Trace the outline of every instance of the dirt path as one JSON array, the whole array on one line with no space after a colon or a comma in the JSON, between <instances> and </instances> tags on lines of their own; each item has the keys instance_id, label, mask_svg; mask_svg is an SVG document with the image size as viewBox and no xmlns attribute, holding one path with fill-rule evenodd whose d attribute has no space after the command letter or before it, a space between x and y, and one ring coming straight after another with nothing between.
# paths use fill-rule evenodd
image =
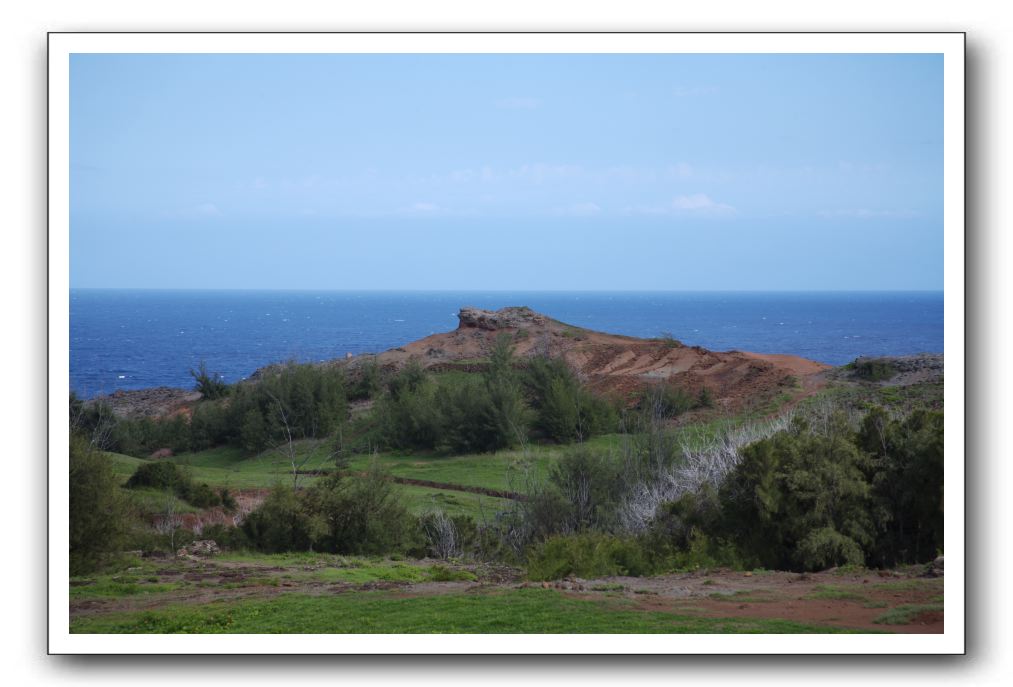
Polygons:
<instances>
[{"instance_id":1,"label":"dirt path","mask_svg":"<svg viewBox=\"0 0 1013 687\"><path fill-rule=\"evenodd\" d=\"M883 632L916 633L941 633L943 629L943 612L935 610L943 591L943 579L891 575L884 577L875 572L860 574L821 573L804 575L775 572L752 575L736 572L670 575L650 578L614 578L558 583L568 594L586 597L589 592L604 591L633 600L637 609L716 617L780 619L809 624ZM921 612L912 612L909 623L887 624L874 622L888 611L905 606L925 607Z\"/></svg>"}]
</instances>

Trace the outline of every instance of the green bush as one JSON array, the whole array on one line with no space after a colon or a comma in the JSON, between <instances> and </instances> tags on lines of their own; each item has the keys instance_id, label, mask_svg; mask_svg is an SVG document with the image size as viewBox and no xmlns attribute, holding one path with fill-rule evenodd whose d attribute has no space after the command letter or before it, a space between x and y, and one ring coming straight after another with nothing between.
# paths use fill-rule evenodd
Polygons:
<instances>
[{"instance_id":1,"label":"green bush","mask_svg":"<svg viewBox=\"0 0 1013 687\"><path fill-rule=\"evenodd\" d=\"M539 357L531 360L525 374L524 383L535 414L533 426L535 430L543 436L559 442L579 441L597 434L613 431L617 427L618 414L614 406L605 399L597 396L586 389L563 359Z\"/></svg>"},{"instance_id":2,"label":"green bush","mask_svg":"<svg viewBox=\"0 0 1013 687\"><path fill-rule=\"evenodd\" d=\"M897 371L895 367L888 361L880 359L876 359L860 358L852 363L852 367L854 376L869 381L884 381L891 378L896 375Z\"/></svg>"},{"instance_id":3,"label":"green bush","mask_svg":"<svg viewBox=\"0 0 1013 687\"><path fill-rule=\"evenodd\" d=\"M524 400L521 382L515 367L512 338L508 333L501 333L496 339L488 367L482 376L490 400L485 412L484 423L488 432L485 438L486 450L497 450L514 446L524 440L527 435L529 420L529 414Z\"/></svg>"},{"instance_id":4,"label":"green bush","mask_svg":"<svg viewBox=\"0 0 1013 687\"><path fill-rule=\"evenodd\" d=\"M351 555L374 555L403 552L417 545L415 520L400 502L399 494L387 475L374 465L364 478L349 478L333 475L299 493L288 487L275 487L264 502L245 519L242 528L249 545L266 552L303 551L312 550Z\"/></svg>"},{"instance_id":5,"label":"green bush","mask_svg":"<svg viewBox=\"0 0 1013 687\"><path fill-rule=\"evenodd\" d=\"M713 407L714 403L713 395L709 388L703 386L697 396L696 406L700 408L709 408Z\"/></svg>"},{"instance_id":6,"label":"green bush","mask_svg":"<svg viewBox=\"0 0 1013 687\"><path fill-rule=\"evenodd\" d=\"M381 392L383 388L383 376L379 365L375 357L363 363L357 371L357 375L349 388L348 395L349 400L364 400L376 398Z\"/></svg>"},{"instance_id":7,"label":"green bush","mask_svg":"<svg viewBox=\"0 0 1013 687\"><path fill-rule=\"evenodd\" d=\"M211 508L222 504L220 494L214 490L206 483L195 483L188 480L184 484L180 489L178 493L179 497L198 508Z\"/></svg>"},{"instance_id":8,"label":"green bush","mask_svg":"<svg viewBox=\"0 0 1013 687\"><path fill-rule=\"evenodd\" d=\"M173 462L168 461L146 462L139 466L127 481L125 487L130 489L141 488L152 488L170 491L193 506L199 508L210 508L222 504L222 497L206 483L194 483L186 471Z\"/></svg>"},{"instance_id":9,"label":"green bush","mask_svg":"<svg viewBox=\"0 0 1013 687\"><path fill-rule=\"evenodd\" d=\"M71 437L69 452L70 485L69 502L69 513L70 571L72 575L86 573L98 567L106 554L121 550L128 532L130 514L127 503L120 491L110 459L103 453L95 449L82 436Z\"/></svg>"},{"instance_id":10,"label":"green bush","mask_svg":"<svg viewBox=\"0 0 1013 687\"><path fill-rule=\"evenodd\" d=\"M830 526L809 531L797 545L797 558L806 568L817 570L843 565L863 566L865 562L865 555L859 543L851 538L842 534Z\"/></svg>"},{"instance_id":11,"label":"green bush","mask_svg":"<svg viewBox=\"0 0 1013 687\"><path fill-rule=\"evenodd\" d=\"M313 524L309 515L303 507L298 495L294 490L286 486L275 486L261 505L247 516L242 525L243 531L250 543L259 550L270 553L310 550L314 538Z\"/></svg>"},{"instance_id":12,"label":"green bush","mask_svg":"<svg viewBox=\"0 0 1013 687\"><path fill-rule=\"evenodd\" d=\"M436 400L437 388L430 376L415 363L409 365L390 380L388 391L377 403L374 409L378 432L378 438L386 447L408 449L434 449L440 441L444 430L440 404Z\"/></svg>"},{"instance_id":13,"label":"green bush","mask_svg":"<svg viewBox=\"0 0 1013 687\"><path fill-rule=\"evenodd\" d=\"M101 401L85 402L72 392L69 398L70 430L72 434L82 437L97 448L105 450L112 450L112 433L117 421L111 407L106 403Z\"/></svg>"},{"instance_id":14,"label":"green bush","mask_svg":"<svg viewBox=\"0 0 1013 687\"><path fill-rule=\"evenodd\" d=\"M439 445L452 453L486 452L498 449L516 442L516 437L512 442L508 433L505 437L501 426L496 420L497 411L486 386L482 380L472 377L452 386L440 388L436 397L436 405L441 415Z\"/></svg>"},{"instance_id":15,"label":"green bush","mask_svg":"<svg viewBox=\"0 0 1013 687\"><path fill-rule=\"evenodd\" d=\"M218 494L220 502L226 512L231 513L235 512L238 508L238 504L231 492L226 488L223 487L218 490Z\"/></svg>"},{"instance_id":16,"label":"green bush","mask_svg":"<svg viewBox=\"0 0 1013 687\"><path fill-rule=\"evenodd\" d=\"M656 420L672 418L696 408L700 405L699 400L683 389L670 383L656 383L643 392L640 403L640 409Z\"/></svg>"},{"instance_id":17,"label":"green bush","mask_svg":"<svg viewBox=\"0 0 1013 687\"><path fill-rule=\"evenodd\" d=\"M195 390L201 393L203 398L209 400L213 400L224 397L228 392L228 387L219 374L215 373L209 373L205 361L201 361L196 369L191 369L190 374L195 381Z\"/></svg>"},{"instance_id":18,"label":"green bush","mask_svg":"<svg viewBox=\"0 0 1013 687\"><path fill-rule=\"evenodd\" d=\"M119 419L109 428L107 449L137 457L146 458L158 449L168 448L176 454L190 450L190 428L185 418L180 415L165 419L139 418Z\"/></svg>"},{"instance_id":19,"label":"green bush","mask_svg":"<svg viewBox=\"0 0 1013 687\"><path fill-rule=\"evenodd\" d=\"M676 340L671 332L662 332L653 340L664 344L666 348L680 348L684 346L680 341Z\"/></svg>"},{"instance_id":20,"label":"green bush","mask_svg":"<svg viewBox=\"0 0 1013 687\"><path fill-rule=\"evenodd\" d=\"M339 367L289 363L270 368L262 373L258 380L241 383L235 386L228 404L227 424L232 429L226 440L237 444L253 453L287 442L290 435L293 440L325 437L334 433L347 419L347 408L344 375Z\"/></svg>"},{"instance_id":21,"label":"green bush","mask_svg":"<svg viewBox=\"0 0 1013 687\"><path fill-rule=\"evenodd\" d=\"M247 536L246 532L242 527L228 526L220 524L213 524L205 527L201 535L201 539L209 539L215 541L222 550L234 551L252 548L252 544Z\"/></svg>"},{"instance_id":22,"label":"green bush","mask_svg":"<svg viewBox=\"0 0 1013 687\"><path fill-rule=\"evenodd\" d=\"M741 461L720 489L727 530L733 533L736 543L747 556L755 556L764 568L819 570L831 565L862 564L860 552L868 550L874 542L876 530L870 490L865 473L870 466L868 457L852 441L850 436L839 434L824 436L807 433L782 432L744 448Z\"/></svg>"},{"instance_id":23,"label":"green bush","mask_svg":"<svg viewBox=\"0 0 1013 687\"><path fill-rule=\"evenodd\" d=\"M857 437L858 444L871 454L873 467L871 483L881 529L872 558L876 564L886 566L931 560L943 546L943 445L944 425L942 412L919 410L902 420L891 420L882 408L874 408L866 416Z\"/></svg>"},{"instance_id":24,"label":"green bush","mask_svg":"<svg viewBox=\"0 0 1013 687\"><path fill-rule=\"evenodd\" d=\"M648 575L652 572L648 558L637 541L596 533L586 533L574 535L555 536L529 549L527 559L527 576L533 580L554 580L569 576L588 578L623 575L636 576Z\"/></svg>"},{"instance_id":25,"label":"green bush","mask_svg":"<svg viewBox=\"0 0 1013 687\"><path fill-rule=\"evenodd\" d=\"M527 436L528 411L514 364L509 334L498 338L482 377L470 376L454 383L439 384L414 361L389 380L387 392L379 399L374 409L376 438L381 445L392 448L429 450L438 449L458 453L494 451L516 445Z\"/></svg>"},{"instance_id":26,"label":"green bush","mask_svg":"<svg viewBox=\"0 0 1013 687\"><path fill-rule=\"evenodd\" d=\"M549 482L556 488L566 504L566 515L559 521L559 525L573 531L595 530L608 531L616 524L616 510L621 499L625 493L626 487L622 466L607 453L589 449L584 446L577 446L567 451L550 469Z\"/></svg>"},{"instance_id":27,"label":"green bush","mask_svg":"<svg viewBox=\"0 0 1013 687\"><path fill-rule=\"evenodd\" d=\"M188 487L189 479L176 464L169 461L147 462L139 466L124 485L128 488L147 488L168 489L178 493Z\"/></svg>"},{"instance_id":28,"label":"green bush","mask_svg":"<svg viewBox=\"0 0 1013 687\"><path fill-rule=\"evenodd\" d=\"M315 549L341 554L371 555L405 551L414 533L415 521L400 501L399 493L387 475L374 464L363 478L350 478L330 477L307 491L305 502L306 510L319 526L316 535Z\"/></svg>"},{"instance_id":29,"label":"green bush","mask_svg":"<svg viewBox=\"0 0 1013 687\"><path fill-rule=\"evenodd\" d=\"M230 414L227 407L220 402L203 402L197 404L193 411L190 421L190 450L195 452L204 450L227 443L233 436Z\"/></svg>"}]
</instances>

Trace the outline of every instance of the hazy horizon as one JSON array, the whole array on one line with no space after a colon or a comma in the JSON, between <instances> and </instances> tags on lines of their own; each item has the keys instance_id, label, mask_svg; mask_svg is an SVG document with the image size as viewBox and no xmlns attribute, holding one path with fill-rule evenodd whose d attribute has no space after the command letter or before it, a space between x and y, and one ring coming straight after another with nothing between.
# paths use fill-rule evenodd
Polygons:
<instances>
[{"instance_id":1,"label":"hazy horizon","mask_svg":"<svg viewBox=\"0 0 1013 687\"><path fill-rule=\"evenodd\" d=\"M718 293L741 294L749 293L792 294L820 293L833 294L858 293L943 293L944 289L688 289L469 289L465 288L443 289L413 289L409 288L395 289L369 288L269 288L189 287L137 287L129 286L107 287L72 287L69 291L97 290L106 291L175 291L252 292L317 292L340 293L491 293L530 293L534 294L551 293L629 293L633 294L656 293L686 293L713 294Z\"/></svg>"},{"instance_id":2,"label":"hazy horizon","mask_svg":"<svg viewBox=\"0 0 1013 687\"><path fill-rule=\"evenodd\" d=\"M937 291L943 287L942 55L198 55L74 54L71 59L71 286L77 288L392 291Z\"/></svg>"}]
</instances>

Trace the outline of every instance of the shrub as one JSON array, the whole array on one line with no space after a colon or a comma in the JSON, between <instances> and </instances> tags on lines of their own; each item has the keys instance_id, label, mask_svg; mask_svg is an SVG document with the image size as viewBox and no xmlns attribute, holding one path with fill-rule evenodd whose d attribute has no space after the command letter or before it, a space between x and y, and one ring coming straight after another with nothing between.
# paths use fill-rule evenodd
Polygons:
<instances>
[{"instance_id":1,"label":"shrub","mask_svg":"<svg viewBox=\"0 0 1013 687\"><path fill-rule=\"evenodd\" d=\"M195 507L200 508L209 508L220 505L222 503L220 495L207 484L202 482L198 484L188 480L183 485L179 490L178 495L183 499Z\"/></svg>"},{"instance_id":2,"label":"shrub","mask_svg":"<svg viewBox=\"0 0 1013 687\"><path fill-rule=\"evenodd\" d=\"M813 569L823 569L839 565L849 565L860 566L864 565L865 557L861 547L855 540L840 533L832 527L825 527L808 532L799 543L797 549L797 557L806 568Z\"/></svg>"},{"instance_id":3,"label":"shrub","mask_svg":"<svg viewBox=\"0 0 1013 687\"><path fill-rule=\"evenodd\" d=\"M386 474L374 465L364 478L344 478L334 474L301 493L287 487L275 487L265 501L245 519L242 527L249 544L265 552L318 550L341 554L374 555L406 551L415 544L415 521L400 502L398 493Z\"/></svg>"},{"instance_id":4,"label":"shrub","mask_svg":"<svg viewBox=\"0 0 1013 687\"><path fill-rule=\"evenodd\" d=\"M190 439L190 449L195 452L203 450L227 443L232 435L232 429L227 408L220 403L204 402L198 404L194 409L191 417L189 429Z\"/></svg>"},{"instance_id":5,"label":"shrub","mask_svg":"<svg viewBox=\"0 0 1013 687\"><path fill-rule=\"evenodd\" d=\"M191 369L190 374L195 381L195 390L200 392L203 398L209 400L213 400L224 397L228 392L228 387L222 379L220 374L214 373L209 373L207 367L206 362L202 360L199 364L197 370Z\"/></svg>"},{"instance_id":6,"label":"shrub","mask_svg":"<svg viewBox=\"0 0 1013 687\"><path fill-rule=\"evenodd\" d=\"M254 454L261 452L268 446L269 441L268 428L263 411L259 408L254 407L248 409L242 419L239 434L239 444L247 451Z\"/></svg>"},{"instance_id":7,"label":"shrub","mask_svg":"<svg viewBox=\"0 0 1013 687\"><path fill-rule=\"evenodd\" d=\"M232 513L238 510L238 504L231 492L226 488L223 487L218 490L218 494L221 504L226 512Z\"/></svg>"},{"instance_id":8,"label":"shrub","mask_svg":"<svg viewBox=\"0 0 1013 687\"><path fill-rule=\"evenodd\" d=\"M869 381L884 381L893 377L897 372L896 368L888 361L880 359L860 358L852 362L852 367L854 376Z\"/></svg>"},{"instance_id":9,"label":"shrub","mask_svg":"<svg viewBox=\"0 0 1013 687\"><path fill-rule=\"evenodd\" d=\"M331 477L308 490L305 501L306 510L317 525L315 546L320 550L343 554L366 555L380 554L405 550L414 531L414 520L399 500L399 494L387 475L374 464L365 477L353 479Z\"/></svg>"},{"instance_id":10,"label":"shrub","mask_svg":"<svg viewBox=\"0 0 1013 687\"><path fill-rule=\"evenodd\" d=\"M158 449L167 448L176 453L188 451L190 447L190 428L185 418L180 415L165 419L135 418L117 420L108 430L107 449L137 457L145 458Z\"/></svg>"},{"instance_id":11,"label":"shrub","mask_svg":"<svg viewBox=\"0 0 1013 687\"><path fill-rule=\"evenodd\" d=\"M661 332L658 337L652 340L662 343L667 348L680 348L684 345L680 341L676 340L671 332Z\"/></svg>"},{"instance_id":12,"label":"shrub","mask_svg":"<svg viewBox=\"0 0 1013 687\"><path fill-rule=\"evenodd\" d=\"M943 412L919 410L902 420L891 420L882 408L874 408L866 416L857 437L860 446L872 455L872 483L873 496L878 507L877 519L882 525L873 557L877 564L887 566L931 560L943 546Z\"/></svg>"},{"instance_id":13,"label":"shrub","mask_svg":"<svg viewBox=\"0 0 1013 687\"><path fill-rule=\"evenodd\" d=\"M72 575L86 573L99 566L104 555L120 550L128 532L129 518L128 506L120 491L111 462L107 456L89 445L88 441L80 437L72 437L69 450L70 487L69 500L69 515L70 571Z\"/></svg>"},{"instance_id":14,"label":"shrub","mask_svg":"<svg viewBox=\"0 0 1013 687\"><path fill-rule=\"evenodd\" d=\"M435 404L441 414L439 443L445 448L454 453L481 452L495 450L506 443L506 439L500 433L500 427L494 420L496 412L486 387L480 379L468 378L451 387L441 387L435 398Z\"/></svg>"},{"instance_id":15,"label":"shrub","mask_svg":"<svg viewBox=\"0 0 1013 687\"><path fill-rule=\"evenodd\" d=\"M780 432L743 449L741 461L722 485L720 494L725 530L746 556L753 556L766 568L815 570L834 565L864 563L862 552L870 549L874 542L876 529L866 472L870 467L869 458L845 435L822 436L806 433Z\"/></svg>"},{"instance_id":16,"label":"shrub","mask_svg":"<svg viewBox=\"0 0 1013 687\"><path fill-rule=\"evenodd\" d=\"M430 376L416 364L411 364L391 379L387 393L378 401L374 411L378 426L378 438L384 444L392 448L433 449L442 438L442 421L440 404L436 400L437 389Z\"/></svg>"},{"instance_id":17,"label":"shrub","mask_svg":"<svg viewBox=\"0 0 1013 687\"><path fill-rule=\"evenodd\" d=\"M205 483L194 483L186 471L173 462L168 461L147 462L139 466L127 481L125 487L130 489L141 488L155 488L169 491L197 508L210 508L222 504L222 496Z\"/></svg>"},{"instance_id":18,"label":"shrub","mask_svg":"<svg viewBox=\"0 0 1013 687\"><path fill-rule=\"evenodd\" d=\"M589 578L620 575L639 576L650 574L651 570L648 560L639 544L635 540L594 533L586 533L577 535L555 536L531 548L528 553L527 573L530 580L552 580L570 576Z\"/></svg>"},{"instance_id":19,"label":"shrub","mask_svg":"<svg viewBox=\"0 0 1013 687\"><path fill-rule=\"evenodd\" d=\"M616 510L626 487L620 464L604 453L581 446L568 451L550 468L549 481L555 487L567 506L567 514L559 524L569 530L580 531L590 529L609 530L617 523Z\"/></svg>"},{"instance_id":20,"label":"shrub","mask_svg":"<svg viewBox=\"0 0 1013 687\"><path fill-rule=\"evenodd\" d=\"M124 485L128 488L147 488L168 489L178 493L188 487L189 480L176 464L168 461L147 462L139 466Z\"/></svg>"},{"instance_id":21,"label":"shrub","mask_svg":"<svg viewBox=\"0 0 1013 687\"><path fill-rule=\"evenodd\" d=\"M229 526L216 523L205 527L201 535L201 539L209 539L215 541L222 549L234 551L248 548L252 546L250 541L245 531L242 527Z\"/></svg>"},{"instance_id":22,"label":"shrub","mask_svg":"<svg viewBox=\"0 0 1013 687\"><path fill-rule=\"evenodd\" d=\"M313 541L313 526L295 491L288 486L275 486L261 505L247 516L242 525L243 532L253 546L264 552L272 553L290 551L306 551L310 549Z\"/></svg>"},{"instance_id":23,"label":"shrub","mask_svg":"<svg viewBox=\"0 0 1013 687\"><path fill-rule=\"evenodd\" d=\"M675 417L697 407L699 402L682 388L666 383L659 383L651 385L643 394L640 404L640 408L654 419L663 419Z\"/></svg>"},{"instance_id":24,"label":"shrub","mask_svg":"<svg viewBox=\"0 0 1013 687\"><path fill-rule=\"evenodd\" d=\"M702 387L697 397L696 406L700 408L709 408L713 407L714 403L712 392L706 387Z\"/></svg>"},{"instance_id":25,"label":"shrub","mask_svg":"<svg viewBox=\"0 0 1013 687\"><path fill-rule=\"evenodd\" d=\"M464 515L449 516L441 510L437 509L418 517L418 525L422 539L425 543L424 550L416 552L420 555L444 559L455 558L473 550L477 542L477 528L473 520Z\"/></svg>"},{"instance_id":26,"label":"shrub","mask_svg":"<svg viewBox=\"0 0 1013 687\"><path fill-rule=\"evenodd\" d=\"M497 336L488 367L483 375L489 403L485 411L485 425L488 431L486 450L496 450L516 445L526 437L529 420L527 408L523 396L520 380L514 366L515 361L513 353L512 337L505 332Z\"/></svg>"},{"instance_id":27,"label":"shrub","mask_svg":"<svg viewBox=\"0 0 1013 687\"><path fill-rule=\"evenodd\" d=\"M70 428L71 434L82 437L98 449L108 450L112 448L112 433L117 421L111 407L106 403L101 401L85 402L72 392L69 399Z\"/></svg>"},{"instance_id":28,"label":"shrub","mask_svg":"<svg viewBox=\"0 0 1013 687\"><path fill-rule=\"evenodd\" d=\"M259 452L265 448L287 442L290 434L293 440L328 436L336 431L347 418L347 405L343 372L337 367L289 363L266 370L257 382L238 384L234 390L228 408L228 425L238 430L236 434L227 436L229 441L234 441L251 452Z\"/></svg>"},{"instance_id":29,"label":"shrub","mask_svg":"<svg viewBox=\"0 0 1013 687\"><path fill-rule=\"evenodd\" d=\"M596 434L612 431L617 425L617 411L607 400L594 395L583 386L564 360L539 357L529 363L524 380L525 386L535 411L534 428L545 437L561 442L585 439Z\"/></svg>"},{"instance_id":30,"label":"shrub","mask_svg":"<svg viewBox=\"0 0 1013 687\"><path fill-rule=\"evenodd\" d=\"M363 400L376 398L383 389L383 381L380 367L375 357L362 364L357 371L357 376L349 389L348 396L349 400Z\"/></svg>"}]
</instances>

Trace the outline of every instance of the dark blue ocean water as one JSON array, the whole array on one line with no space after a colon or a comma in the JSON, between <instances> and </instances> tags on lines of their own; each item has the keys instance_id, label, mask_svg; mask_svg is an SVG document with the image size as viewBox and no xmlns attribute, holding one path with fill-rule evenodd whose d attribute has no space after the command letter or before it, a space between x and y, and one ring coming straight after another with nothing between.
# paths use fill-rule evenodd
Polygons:
<instances>
[{"instance_id":1,"label":"dark blue ocean water","mask_svg":"<svg viewBox=\"0 0 1013 687\"><path fill-rule=\"evenodd\" d=\"M86 397L118 390L164 385L190 388L189 369L203 359L229 382L243 378L267 363L289 360L318 361L354 354L382 351L457 326L456 312L463 304L492 309L523 304L562 321L597 330L650 338L666 331L685 343L713 349L795 354L831 364L843 364L860 355L893 355L943 351L943 296L941 292L728 293L724 292L639 293L573 292L308 292L72 290L70 295L71 389Z\"/></svg>"}]
</instances>

